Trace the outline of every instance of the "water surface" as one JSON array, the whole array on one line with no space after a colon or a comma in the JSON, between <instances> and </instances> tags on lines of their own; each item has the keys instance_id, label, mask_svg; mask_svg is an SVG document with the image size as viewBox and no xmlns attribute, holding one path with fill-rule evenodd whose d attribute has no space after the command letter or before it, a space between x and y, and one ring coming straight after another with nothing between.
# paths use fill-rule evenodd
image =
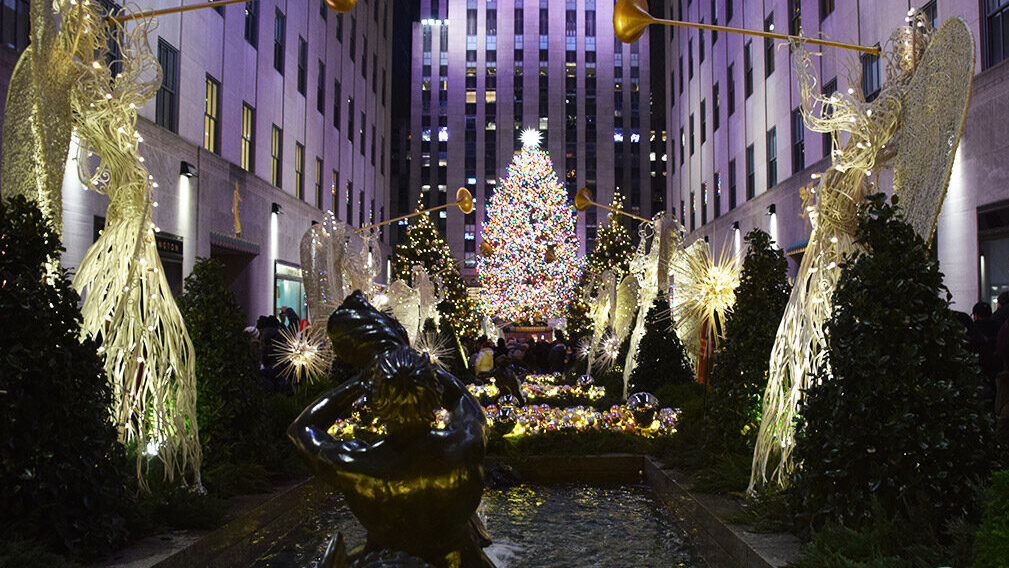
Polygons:
<instances>
[{"instance_id":1,"label":"water surface","mask_svg":"<svg viewBox=\"0 0 1009 568\"><path fill-rule=\"evenodd\" d=\"M681 530L656 501L653 491L648 486L521 485L504 489L486 490L479 512L484 519L494 542L486 551L499 568L660 568L676 567L695 568L701 566ZM345 505L338 492L328 495L323 512L306 519L304 523L275 543L266 554L253 564L254 568L316 568L330 538L337 531L343 532L350 548L363 544L366 534Z\"/></svg>"}]
</instances>

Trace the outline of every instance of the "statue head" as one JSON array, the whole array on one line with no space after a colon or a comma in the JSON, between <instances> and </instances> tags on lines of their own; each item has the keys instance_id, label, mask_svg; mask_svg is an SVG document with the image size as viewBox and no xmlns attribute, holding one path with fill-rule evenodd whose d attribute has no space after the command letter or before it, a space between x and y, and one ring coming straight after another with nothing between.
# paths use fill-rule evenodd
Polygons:
<instances>
[{"instance_id":1,"label":"statue head","mask_svg":"<svg viewBox=\"0 0 1009 568\"><path fill-rule=\"evenodd\" d=\"M424 430L428 428L441 404L443 389L427 356L420 354L407 345L378 354L366 370L363 379L368 388L371 405L376 415L391 433Z\"/></svg>"}]
</instances>

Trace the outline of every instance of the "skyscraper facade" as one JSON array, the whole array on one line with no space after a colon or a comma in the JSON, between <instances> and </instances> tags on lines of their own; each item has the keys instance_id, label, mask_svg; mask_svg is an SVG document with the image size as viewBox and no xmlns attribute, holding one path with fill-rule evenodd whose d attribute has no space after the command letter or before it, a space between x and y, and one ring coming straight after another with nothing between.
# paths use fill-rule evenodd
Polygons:
<instances>
[{"instance_id":1,"label":"skyscraper facade","mask_svg":"<svg viewBox=\"0 0 1009 568\"><path fill-rule=\"evenodd\" d=\"M647 217L663 204L663 190L657 192L657 203L653 203L653 185L664 186L665 168L651 167L664 156L652 150L654 140L664 140L665 120L653 120L650 111L652 86L648 34L635 44L625 45L614 39L612 24L613 3L607 0L421 0L420 21L414 24L411 74L410 179L408 200L400 200L400 212L453 201L457 187L468 187L478 203L472 214L444 210L434 218L461 263L464 276L474 278L485 206L520 146L521 131L534 128L542 133L541 148L548 151L571 200L579 188L588 187L600 202L608 202L618 190L624 197L625 207ZM593 245L598 225L606 218L593 209L579 215L577 231L588 249Z\"/></svg>"},{"instance_id":2,"label":"skyscraper facade","mask_svg":"<svg viewBox=\"0 0 1009 568\"><path fill-rule=\"evenodd\" d=\"M786 253L793 270L799 265L810 230L802 200L802 189L815 183L812 176L829 168L830 137L805 128L799 111L800 101L793 58L785 42L746 35L680 28L673 33L668 44L669 71L665 81L669 136L668 145L669 206L690 233L687 239L707 238L714 248L739 246L740 235L755 227L769 231ZM884 44L894 29L904 25L910 9L921 10L935 26L953 17L963 17L975 39L976 62L971 101L936 234L936 252L957 309L969 312L977 300L993 302L999 293L1009 291L1009 171L1002 164L1009 148L1009 130L992 126L1009 114L1009 33L1009 3L998 0L948 0L881 2L818 0L769 0L757 3L738 0L678 0L657 16L736 27L804 35L869 46ZM813 59L822 91L861 91L870 100L881 90L886 65L877 56L814 46L825 55ZM845 64L862 73L849 85ZM888 176L881 176L880 189L889 188Z\"/></svg>"}]
</instances>

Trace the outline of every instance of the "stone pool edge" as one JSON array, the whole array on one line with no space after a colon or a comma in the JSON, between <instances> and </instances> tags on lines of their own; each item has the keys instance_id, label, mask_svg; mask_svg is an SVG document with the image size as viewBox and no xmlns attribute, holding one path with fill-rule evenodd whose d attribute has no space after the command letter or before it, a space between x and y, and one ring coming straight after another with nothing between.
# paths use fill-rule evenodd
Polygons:
<instances>
[{"instance_id":1,"label":"stone pool edge","mask_svg":"<svg viewBox=\"0 0 1009 568\"><path fill-rule=\"evenodd\" d=\"M573 482L600 483L648 483L655 491L662 503L681 524L708 568L780 568L799 555L799 541L792 535L751 533L725 521L741 508L735 501L721 496L697 494L690 491L687 477L677 470L665 468L652 457L638 454L606 454L602 455L560 456L487 457L487 465L504 464L515 469L525 481L543 484ZM154 564L150 568L192 568L198 566L220 566L225 559L228 566L250 564L268 550L273 543L295 528L325 489L324 485L309 479L278 494L189 545ZM249 542L248 535L258 530L268 535L255 543Z\"/></svg>"}]
</instances>

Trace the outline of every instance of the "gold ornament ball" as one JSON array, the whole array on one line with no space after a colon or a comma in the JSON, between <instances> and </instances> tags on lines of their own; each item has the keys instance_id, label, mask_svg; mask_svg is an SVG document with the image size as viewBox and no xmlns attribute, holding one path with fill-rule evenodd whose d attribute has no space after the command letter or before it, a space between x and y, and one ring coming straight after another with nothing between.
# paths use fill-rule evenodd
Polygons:
<instances>
[{"instance_id":1,"label":"gold ornament ball","mask_svg":"<svg viewBox=\"0 0 1009 568\"><path fill-rule=\"evenodd\" d=\"M352 9L356 4L358 0L324 0L327 7L332 10L339 13L345 13Z\"/></svg>"}]
</instances>

